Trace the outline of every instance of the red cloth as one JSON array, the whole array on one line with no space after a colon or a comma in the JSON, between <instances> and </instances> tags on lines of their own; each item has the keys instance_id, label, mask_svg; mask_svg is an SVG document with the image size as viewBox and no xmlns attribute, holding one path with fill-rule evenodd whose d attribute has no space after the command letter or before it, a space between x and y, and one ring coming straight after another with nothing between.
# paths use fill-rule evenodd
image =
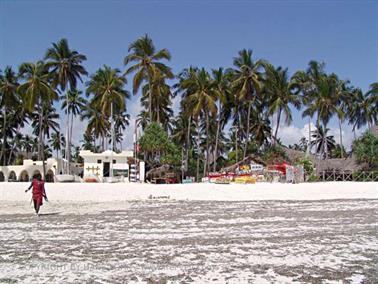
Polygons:
<instances>
[{"instance_id":1,"label":"red cloth","mask_svg":"<svg viewBox=\"0 0 378 284\"><path fill-rule=\"evenodd\" d=\"M39 206L43 205L43 198L45 195L44 187L44 183L43 181L39 181L35 179L32 182L33 189L32 192L33 199Z\"/></svg>"}]
</instances>

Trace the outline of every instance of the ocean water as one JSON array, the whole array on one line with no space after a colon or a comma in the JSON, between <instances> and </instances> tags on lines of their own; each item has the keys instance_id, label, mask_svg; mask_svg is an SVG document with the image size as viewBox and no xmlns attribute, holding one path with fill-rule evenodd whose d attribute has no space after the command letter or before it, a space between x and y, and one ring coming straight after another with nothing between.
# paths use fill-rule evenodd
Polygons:
<instances>
[{"instance_id":1,"label":"ocean water","mask_svg":"<svg viewBox=\"0 0 378 284\"><path fill-rule=\"evenodd\" d=\"M142 201L97 204L93 203L61 204L55 211L59 214L36 216L24 204L0 202L1 208L9 208L9 214L0 215L0 283L239 283L378 283L378 200L275 201L236 202L152 200Z\"/></svg>"}]
</instances>

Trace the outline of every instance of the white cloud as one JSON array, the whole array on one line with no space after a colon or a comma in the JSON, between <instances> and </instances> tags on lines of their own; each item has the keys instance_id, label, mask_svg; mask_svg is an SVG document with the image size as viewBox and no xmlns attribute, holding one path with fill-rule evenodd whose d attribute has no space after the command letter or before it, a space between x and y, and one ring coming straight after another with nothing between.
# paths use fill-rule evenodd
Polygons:
<instances>
[{"instance_id":1,"label":"white cloud","mask_svg":"<svg viewBox=\"0 0 378 284\"><path fill-rule=\"evenodd\" d=\"M293 125L288 126L284 125L280 126L278 132L278 136L285 145L289 145L291 144L298 143L301 138L305 136L308 140L309 126L308 122L301 127ZM345 149L350 150L352 143L354 139L354 134L351 127L348 125L342 125L343 146L347 148ZM334 136L336 143L340 143L340 132L338 126L328 126L329 130L329 134ZM357 137L365 130L356 130ZM311 122L311 130L315 130L315 125ZM275 130L276 125L273 125L273 130Z\"/></svg>"}]
</instances>

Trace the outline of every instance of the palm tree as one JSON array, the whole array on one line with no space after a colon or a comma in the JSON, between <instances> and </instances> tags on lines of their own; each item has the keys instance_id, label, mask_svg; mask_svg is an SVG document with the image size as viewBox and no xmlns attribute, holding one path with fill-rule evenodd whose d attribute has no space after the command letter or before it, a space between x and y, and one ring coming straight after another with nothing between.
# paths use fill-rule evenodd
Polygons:
<instances>
[{"instance_id":1,"label":"palm tree","mask_svg":"<svg viewBox=\"0 0 378 284\"><path fill-rule=\"evenodd\" d=\"M186 68L181 72L178 75L179 82L173 86L175 89L174 96L181 95L180 108L180 112L179 116L186 121L185 125L187 125L187 137L185 145L186 150L185 158L186 156L186 164L190 163L189 162L189 155L190 145L194 145L195 141L190 139L191 137L191 133L195 133L196 126L193 119L193 110L189 104L188 98L194 91L192 87L188 82L195 77L199 70L197 67L190 66L189 68Z\"/></svg>"},{"instance_id":2,"label":"palm tree","mask_svg":"<svg viewBox=\"0 0 378 284\"><path fill-rule=\"evenodd\" d=\"M230 82L230 77L231 73L225 72L223 68L218 69L213 71L213 75L215 87L218 91L217 93L218 97L216 98L217 102L217 117L216 121L217 124L215 140L214 157L213 171L215 172L217 167L218 149L219 139L220 133L226 124L231 114L230 107L231 109L230 99L231 101Z\"/></svg>"},{"instance_id":3,"label":"palm tree","mask_svg":"<svg viewBox=\"0 0 378 284\"><path fill-rule=\"evenodd\" d=\"M122 151L123 132L124 132L126 128L129 124L130 120L130 115L125 112L127 111L124 111L120 112L115 112L117 113L113 115L114 119L115 136L115 142L120 144L120 150Z\"/></svg>"},{"instance_id":4,"label":"palm tree","mask_svg":"<svg viewBox=\"0 0 378 284\"><path fill-rule=\"evenodd\" d=\"M42 124L44 108L42 106L47 104L51 104L52 101L57 99L58 95L49 83L50 75L45 64L41 61L34 63L25 63L21 65L19 69L20 77L24 80L22 84L18 86L17 90L21 95L26 109L31 112L37 107L39 114L39 140L38 147L39 159L42 158L44 175L45 177L44 151L41 149L44 149L44 138Z\"/></svg>"},{"instance_id":5,"label":"palm tree","mask_svg":"<svg viewBox=\"0 0 378 284\"><path fill-rule=\"evenodd\" d=\"M91 133L93 133L93 140L94 144L93 147L96 152L98 148L97 148L96 144L96 139L102 139L102 143L100 140L100 143L102 151L106 150L105 149L104 140L109 128L109 122L100 111L95 108L90 106L85 109L81 116L81 119L86 119L88 120L87 131Z\"/></svg>"},{"instance_id":6,"label":"palm tree","mask_svg":"<svg viewBox=\"0 0 378 284\"><path fill-rule=\"evenodd\" d=\"M137 40L130 44L128 51L130 54L125 57L124 62L125 65L134 64L127 68L125 74L136 72L133 79L133 94L135 95L143 82L145 82L150 85L149 89L152 90L151 85L158 76L163 76L169 78L174 78L171 69L159 61L164 60L171 60L171 55L167 49L156 50L151 38L146 33L146 35L137 39ZM152 98L153 92L149 92L149 118L150 124L153 120L152 113Z\"/></svg>"},{"instance_id":7,"label":"palm tree","mask_svg":"<svg viewBox=\"0 0 378 284\"><path fill-rule=\"evenodd\" d=\"M29 154L33 149L33 140L29 135L25 135L22 140L21 142L21 146L22 150L26 152L26 158L29 159Z\"/></svg>"},{"instance_id":8,"label":"palm tree","mask_svg":"<svg viewBox=\"0 0 378 284\"><path fill-rule=\"evenodd\" d=\"M71 120L70 124L70 128L68 132L66 133L68 134L67 139L69 145L73 144L72 143L72 134L74 121L74 117L75 117L82 112L85 108L87 103L86 99L82 97L82 91L79 91L75 89L68 91L65 98L63 97L60 98L64 100L62 104L61 109L66 111L66 114L71 116L70 119ZM68 108L67 110L67 106L68 104Z\"/></svg>"},{"instance_id":9,"label":"palm tree","mask_svg":"<svg viewBox=\"0 0 378 284\"><path fill-rule=\"evenodd\" d=\"M275 68L272 64L266 64L265 67L267 77L265 85L265 91L269 101L269 107L268 111L270 115L277 113L277 123L273 141L273 145L276 145L277 135L280 123L281 115L283 113L285 117L285 121L288 126L292 121L292 113L290 107L291 104L297 109L299 109L301 103L299 98L297 94L298 85L293 82L290 82L288 76L288 69L282 69L282 67Z\"/></svg>"},{"instance_id":10,"label":"palm tree","mask_svg":"<svg viewBox=\"0 0 378 284\"><path fill-rule=\"evenodd\" d=\"M312 142L312 146L316 146L316 153L318 153L319 154L321 158L326 159L328 158L328 154L334 147L335 149L336 142L335 144L334 136L330 135L328 135L329 130L328 128L324 128L320 125L317 129L312 132L312 138L313 138Z\"/></svg>"},{"instance_id":11,"label":"palm tree","mask_svg":"<svg viewBox=\"0 0 378 284\"><path fill-rule=\"evenodd\" d=\"M298 84L302 93L302 104L309 107L312 103L314 96L316 96L317 89L316 85L319 80L325 75L324 69L326 64L315 61L310 61L306 70L307 71L297 71L292 77L292 81L296 84ZM309 120L309 129L307 153L311 153L311 124L312 114L303 114L302 117L308 116Z\"/></svg>"},{"instance_id":12,"label":"palm tree","mask_svg":"<svg viewBox=\"0 0 378 284\"><path fill-rule=\"evenodd\" d=\"M312 95L312 101L310 106L309 104L303 113L303 116L308 116L313 117L316 113L317 119L317 123L316 123L318 130L320 127L321 122L325 130L328 123L334 114L341 115L341 111L338 107L338 98L336 94L336 83L333 77L324 75L316 83L316 91ZM324 151L327 153L327 149ZM327 144L324 145L327 146Z\"/></svg>"},{"instance_id":13,"label":"palm tree","mask_svg":"<svg viewBox=\"0 0 378 284\"><path fill-rule=\"evenodd\" d=\"M352 106L354 93L353 95L353 88L349 86L350 81L346 80L340 80L335 73L331 75L334 79L335 87L335 94L337 98L337 104L338 110L337 115L339 123L340 149L344 149L343 144L342 125L344 121L348 115L348 108L349 110ZM344 151L340 151L341 158L345 157L344 156Z\"/></svg>"},{"instance_id":14,"label":"palm tree","mask_svg":"<svg viewBox=\"0 0 378 284\"><path fill-rule=\"evenodd\" d=\"M257 110L252 112L253 124L252 122L251 128L251 132L257 144L260 148L263 144L268 142L268 140L271 136L271 130L270 121L267 116L267 115L262 114L264 113L258 109L260 108L257 108Z\"/></svg>"},{"instance_id":15,"label":"palm tree","mask_svg":"<svg viewBox=\"0 0 378 284\"><path fill-rule=\"evenodd\" d=\"M81 77L88 74L82 63L86 60L86 56L75 51L70 49L68 43L67 39L62 39L56 43L51 44L54 45L47 50L45 55L46 65L53 77L53 86L58 87L63 91L69 86L71 90L76 89L78 79L83 82Z\"/></svg>"},{"instance_id":16,"label":"palm tree","mask_svg":"<svg viewBox=\"0 0 378 284\"><path fill-rule=\"evenodd\" d=\"M184 173L188 171L190 145L194 145L194 140L190 133L195 133L195 126L192 119L190 115L182 111L181 111L174 121L174 126L171 134L172 139L177 145L181 145L182 153L181 152L182 160L182 178L184 178Z\"/></svg>"},{"instance_id":17,"label":"palm tree","mask_svg":"<svg viewBox=\"0 0 378 284\"><path fill-rule=\"evenodd\" d=\"M206 137L206 153L204 169L204 173L206 173L208 169L209 155L209 145L208 141L209 125L209 115L215 115L217 111L216 98L219 97L219 91L215 87L214 83L211 78L208 72L203 68L192 73L189 78L181 82L181 88L187 89L191 92L186 95L188 95L186 101L188 108L191 109L191 113L194 119L196 120L197 128L199 128L199 119L201 115L205 119ZM198 171L199 167L199 154L197 159L197 182L199 179L199 175ZM197 145L200 139L199 135L200 131L198 130Z\"/></svg>"},{"instance_id":18,"label":"palm tree","mask_svg":"<svg viewBox=\"0 0 378 284\"><path fill-rule=\"evenodd\" d=\"M12 160L13 158L13 161L15 157L13 157L15 152L19 151L22 145L22 143L23 135L20 133L16 133L16 134L12 141L11 142L12 145L11 150L9 154L8 160L7 164L10 164Z\"/></svg>"},{"instance_id":19,"label":"palm tree","mask_svg":"<svg viewBox=\"0 0 378 284\"><path fill-rule=\"evenodd\" d=\"M70 50L67 39L60 39L57 43L53 43L51 48L48 49L45 54L46 66L52 75L52 86L55 88L59 87L62 93L69 86L71 91L76 89L78 80L82 82L82 76L86 76L88 74L82 63L86 60L86 56L77 52L76 50ZM69 129L70 129L69 120L70 115L69 113L70 109L67 109L66 114L66 136L68 143L67 142L66 157L67 161L70 161L70 146L71 140ZM66 105L69 99L69 92L66 93ZM71 135L72 133L72 124L71 126Z\"/></svg>"},{"instance_id":20,"label":"palm tree","mask_svg":"<svg viewBox=\"0 0 378 284\"><path fill-rule=\"evenodd\" d=\"M350 120L353 125L353 131L367 125L368 128L377 123L378 119L378 113L374 99L377 100L375 97L368 92L364 95L361 89L358 88L354 90L354 94L351 108L350 109Z\"/></svg>"},{"instance_id":21,"label":"palm tree","mask_svg":"<svg viewBox=\"0 0 378 284\"><path fill-rule=\"evenodd\" d=\"M252 58L252 50L242 49L244 50L239 51L238 56L234 58L233 65L236 67L233 71L234 76L232 84L232 87L236 95L236 102L237 106L239 103L248 105L247 118L245 136L245 140L243 154L243 158L245 158L248 146L250 130L251 109L254 102L260 94L262 89L263 79L262 69L265 62L261 60L254 62Z\"/></svg>"},{"instance_id":22,"label":"palm tree","mask_svg":"<svg viewBox=\"0 0 378 284\"><path fill-rule=\"evenodd\" d=\"M377 124L378 122L378 82L377 82L370 84L370 88L366 95L365 94L366 99L371 107L371 115L372 117L371 122Z\"/></svg>"},{"instance_id":23,"label":"palm tree","mask_svg":"<svg viewBox=\"0 0 378 284\"><path fill-rule=\"evenodd\" d=\"M83 137L84 138L80 141L82 144L82 149L87 150L93 151L96 152L95 148L93 142L94 144L94 138L93 131L92 131L89 129L88 129L84 132Z\"/></svg>"},{"instance_id":24,"label":"palm tree","mask_svg":"<svg viewBox=\"0 0 378 284\"><path fill-rule=\"evenodd\" d=\"M11 108L18 104L19 100L19 97L17 93L18 79L15 73L9 65L4 71L4 75L0 75L0 106L3 110L3 140L1 152L0 157L0 161L3 157L3 164L5 167L6 163L5 150L6 142L7 136L6 138L7 130L6 132L7 126L7 115Z\"/></svg>"},{"instance_id":25,"label":"palm tree","mask_svg":"<svg viewBox=\"0 0 378 284\"><path fill-rule=\"evenodd\" d=\"M124 89L126 82L126 78L120 75L120 71L117 69L112 69L107 66L102 67L93 75L92 75L90 80L87 84L87 95L93 94L91 105L96 108L102 113L104 117L110 118L112 143L111 144L112 151L114 147L114 116L115 110L117 111L125 109L125 100L130 97L129 93Z\"/></svg>"},{"instance_id":26,"label":"palm tree","mask_svg":"<svg viewBox=\"0 0 378 284\"><path fill-rule=\"evenodd\" d=\"M161 124L166 131L170 130L170 126L171 117L173 117L173 111L171 107L172 103L173 94L172 94L170 86L166 84L165 77L160 75L156 75L156 77L151 84L146 84L142 89L142 94L141 103L145 110L149 110L150 99L151 99L152 115L152 120L157 122Z\"/></svg>"},{"instance_id":27,"label":"palm tree","mask_svg":"<svg viewBox=\"0 0 378 284\"><path fill-rule=\"evenodd\" d=\"M59 120L59 114L57 113L55 108L51 105L47 105L43 104L42 108L43 110L42 127L40 124L39 118L39 114L37 111L32 113L31 115L32 121L31 125L33 129L33 134L37 136L39 136L40 129L42 129L43 136L49 138L50 138L50 130L53 130L55 132L59 132L59 123L56 121Z\"/></svg>"},{"instance_id":28,"label":"palm tree","mask_svg":"<svg viewBox=\"0 0 378 284\"><path fill-rule=\"evenodd\" d=\"M53 132L49 141L52 147L56 152L56 157L60 156L59 155L59 151L65 146L65 139L63 135L59 132Z\"/></svg>"}]
</instances>

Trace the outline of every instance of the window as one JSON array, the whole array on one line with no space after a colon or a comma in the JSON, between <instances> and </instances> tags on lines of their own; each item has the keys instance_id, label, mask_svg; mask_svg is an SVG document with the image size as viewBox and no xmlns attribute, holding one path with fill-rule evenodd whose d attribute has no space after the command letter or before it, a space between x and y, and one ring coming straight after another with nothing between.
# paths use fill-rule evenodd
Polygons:
<instances>
[{"instance_id":1,"label":"window","mask_svg":"<svg viewBox=\"0 0 378 284\"><path fill-rule=\"evenodd\" d=\"M97 160L97 163L100 164L102 163L102 160L98 159L100 160Z\"/></svg>"},{"instance_id":2,"label":"window","mask_svg":"<svg viewBox=\"0 0 378 284\"><path fill-rule=\"evenodd\" d=\"M116 160L113 160L113 164L116 164Z\"/></svg>"}]
</instances>

